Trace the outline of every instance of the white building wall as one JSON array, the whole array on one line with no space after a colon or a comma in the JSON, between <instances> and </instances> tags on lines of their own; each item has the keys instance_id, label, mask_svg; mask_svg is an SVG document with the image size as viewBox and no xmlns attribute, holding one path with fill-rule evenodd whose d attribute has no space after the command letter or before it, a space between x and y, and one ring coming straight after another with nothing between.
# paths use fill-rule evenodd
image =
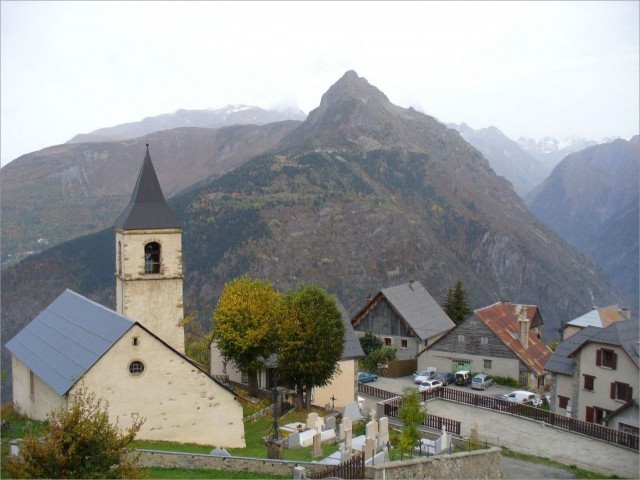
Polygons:
<instances>
[{"instance_id":1,"label":"white building wall","mask_svg":"<svg viewBox=\"0 0 640 480\"><path fill-rule=\"evenodd\" d=\"M37 376L33 374L33 395L31 395L31 375L30 370L27 366L14 356L12 357L13 399L14 405L20 413L25 415L29 418L35 420L45 420L50 412L68 403L66 397L58 395L53 389L46 384Z\"/></svg>"},{"instance_id":2,"label":"white building wall","mask_svg":"<svg viewBox=\"0 0 640 480\"><path fill-rule=\"evenodd\" d=\"M131 425L131 414L135 412L147 419L136 438L148 440L160 440L238 448L245 447L242 405L234 399L234 394L213 380L203 372L141 328L136 326L129 331L86 375L83 382L89 389L109 402L111 420L118 418L119 424L124 428ZM145 367L144 371L139 377L129 374L129 364L135 360L141 361ZM133 337L137 337L137 346L133 345Z\"/></svg>"}]
</instances>

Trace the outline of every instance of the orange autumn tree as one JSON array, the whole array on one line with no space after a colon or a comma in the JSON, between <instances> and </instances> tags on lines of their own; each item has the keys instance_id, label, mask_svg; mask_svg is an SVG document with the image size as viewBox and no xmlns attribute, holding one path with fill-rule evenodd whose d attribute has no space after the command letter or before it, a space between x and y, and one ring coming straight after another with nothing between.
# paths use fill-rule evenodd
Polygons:
<instances>
[{"instance_id":1,"label":"orange autumn tree","mask_svg":"<svg viewBox=\"0 0 640 480\"><path fill-rule=\"evenodd\" d=\"M213 328L211 332L211 338L225 359L234 363L238 369L249 374L249 393L254 397L258 395L257 373L264 368L266 360L277 351L278 337L278 325L282 317L282 295L268 282L243 276L226 283L212 316Z\"/></svg>"}]
</instances>

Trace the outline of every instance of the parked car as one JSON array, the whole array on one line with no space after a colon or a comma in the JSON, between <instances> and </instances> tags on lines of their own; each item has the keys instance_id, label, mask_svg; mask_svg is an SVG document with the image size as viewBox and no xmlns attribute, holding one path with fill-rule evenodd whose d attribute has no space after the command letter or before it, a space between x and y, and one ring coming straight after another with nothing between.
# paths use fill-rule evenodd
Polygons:
<instances>
[{"instance_id":1,"label":"parked car","mask_svg":"<svg viewBox=\"0 0 640 480\"><path fill-rule=\"evenodd\" d=\"M435 376L435 379L441 381L443 385L443 386L447 386L450 384L455 383L455 375L452 373L449 372L445 373L440 373Z\"/></svg>"},{"instance_id":2,"label":"parked car","mask_svg":"<svg viewBox=\"0 0 640 480\"><path fill-rule=\"evenodd\" d=\"M378 377L378 375L370 373L364 372L358 372L357 377L357 381L361 383L373 382L377 381Z\"/></svg>"},{"instance_id":3,"label":"parked car","mask_svg":"<svg viewBox=\"0 0 640 480\"><path fill-rule=\"evenodd\" d=\"M436 375L436 368L434 367L426 367L428 368L424 371L420 372L421 373L416 372L413 374L414 378L414 383L419 384L420 384L425 381L434 379Z\"/></svg>"},{"instance_id":4,"label":"parked car","mask_svg":"<svg viewBox=\"0 0 640 480\"><path fill-rule=\"evenodd\" d=\"M456 385L464 386L468 385L471 381L470 371L459 371L455 373L455 381Z\"/></svg>"},{"instance_id":5,"label":"parked car","mask_svg":"<svg viewBox=\"0 0 640 480\"><path fill-rule=\"evenodd\" d=\"M484 374L477 374L472 378L471 385L471 389L477 389L484 390L489 386L493 385L493 379L490 375Z\"/></svg>"},{"instance_id":6,"label":"parked car","mask_svg":"<svg viewBox=\"0 0 640 480\"><path fill-rule=\"evenodd\" d=\"M430 392L434 390L443 386L442 382L438 380L428 380L420 383L418 390L420 393L425 392Z\"/></svg>"},{"instance_id":7,"label":"parked car","mask_svg":"<svg viewBox=\"0 0 640 480\"><path fill-rule=\"evenodd\" d=\"M536 397L535 393L527 391L523 391L517 390L519 391L514 391L508 394L500 395L496 396L497 399L518 403L525 404L532 404L532 403Z\"/></svg>"}]
</instances>

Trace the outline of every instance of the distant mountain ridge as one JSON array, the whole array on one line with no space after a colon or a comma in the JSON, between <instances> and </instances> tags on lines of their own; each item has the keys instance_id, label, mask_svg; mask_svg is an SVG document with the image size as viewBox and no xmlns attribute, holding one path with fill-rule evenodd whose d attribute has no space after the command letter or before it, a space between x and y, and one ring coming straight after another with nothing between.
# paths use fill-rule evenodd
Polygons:
<instances>
[{"instance_id":1,"label":"distant mountain ridge","mask_svg":"<svg viewBox=\"0 0 640 480\"><path fill-rule=\"evenodd\" d=\"M295 108L281 109L264 109L256 106L236 105L229 105L223 108L200 110L192 110L180 109L175 112L151 117L147 117L142 120L99 129L89 133L76 135L66 143L99 142L130 139L144 136L155 132L183 127L218 128L227 126L252 124L259 125L289 120L303 121L307 116L300 110Z\"/></svg>"},{"instance_id":2,"label":"distant mountain ridge","mask_svg":"<svg viewBox=\"0 0 640 480\"><path fill-rule=\"evenodd\" d=\"M520 197L524 197L528 193L537 185L544 180L551 170L531 154L522 149L520 145L509 138L495 126L475 130L463 122L462 124L448 124L448 126L458 131L464 139L480 151L489 162L491 166L497 174L509 180Z\"/></svg>"},{"instance_id":3,"label":"distant mountain ridge","mask_svg":"<svg viewBox=\"0 0 640 480\"><path fill-rule=\"evenodd\" d=\"M552 137L545 137L539 140L523 137L518 138L518 142L522 149L535 157L547 168L549 172L566 156L570 154L598 144L607 142L611 139L606 139L601 142L599 142L578 136L571 136L560 140Z\"/></svg>"},{"instance_id":4,"label":"distant mountain ridge","mask_svg":"<svg viewBox=\"0 0 640 480\"><path fill-rule=\"evenodd\" d=\"M260 125L238 125L212 129L190 127L157 132L141 138L107 142L58 145L22 156L1 169L0 186L3 195L1 223L3 244L2 255L3 265L14 263L29 254L37 253L60 243L110 226L127 202L137 176L137 170L141 162L139 152L148 141L160 181L167 197L195 184L228 172L253 157L273 148L280 139L301 123L296 121L286 121Z\"/></svg>"},{"instance_id":5,"label":"distant mountain ridge","mask_svg":"<svg viewBox=\"0 0 640 480\"><path fill-rule=\"evenodd\" d=\"M638 242L639 234L638 223L639 209L640 137L636 136L628 141L619 139L612 142L593 146L567 156L553 171L548 178L526 197L526 202L530 210L547 225L577 248L595 258L618 288L626 294L633 307L638 308L638 268L639 263Z\"/></svg>"}]
</instances>

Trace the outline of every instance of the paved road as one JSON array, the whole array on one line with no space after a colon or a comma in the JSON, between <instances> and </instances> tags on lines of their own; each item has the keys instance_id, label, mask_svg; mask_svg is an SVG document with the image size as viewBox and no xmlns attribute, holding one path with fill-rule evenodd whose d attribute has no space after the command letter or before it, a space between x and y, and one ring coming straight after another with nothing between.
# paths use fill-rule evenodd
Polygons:
<instances>
[{"instance_id":1,"label":"paved road","mask_svg":"<svg viewBox=\"0 0 640 480\"><path fill-rule=\"evenodd\" d=\"M581 468L607 475L617 475L624 478L640 478L639 453L590 438L570 433L529 420L498 412L442 400L433 400L426 405L429 413L443 417L461 421L461 434L467 437L473 424L477 425L481 439L485 439L491 444L508 447L514 451L549 458L567 465L574 464ZM398 379L381 378L372 385L378 388L399 393L404 386L412 385L411 376ZM531 475L520 477L514 465L514 472L508 472L505 467L505 478L562 478ZM507 390L503 387L494 386L487 390L485 394L493 396ZM367 409L374 407L377 400L367 398L366 405ZM502 466L507 467L510 462L506 461ZM535 470L542 468L536 465Z\"/></svg>"}]
</instances>

